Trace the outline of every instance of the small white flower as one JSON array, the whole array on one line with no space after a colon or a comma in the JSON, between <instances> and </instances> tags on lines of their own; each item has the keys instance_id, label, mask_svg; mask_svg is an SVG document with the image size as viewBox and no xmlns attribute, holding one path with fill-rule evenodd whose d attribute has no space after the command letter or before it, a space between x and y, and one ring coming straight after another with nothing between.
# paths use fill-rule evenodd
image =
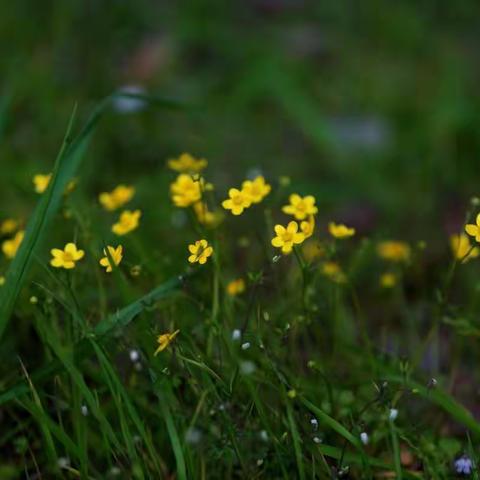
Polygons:
<instances>
[{"instance_id":1,"label":"small white flower","mask_svg":"<svg viewBox=\"0 0 480 480\"><path fill-rule=\"evenodd\" d=\"M241 362L240 366L240 370L242 374L247 375L249 375L253 373L256 369L256 367L254 363L250 361L244 361L246 362Z\"/></svg>"},{"instance_id":2,"label":"small white flower","mask_svg":"<svg viewBox=\"0 0 480 480\"><path fill-rule=\"evenodd\" d=\"M132 362L134 363L140 360L140 354L138 350L136 349L131 349L129 352L129 357L131 361Z\"/></svg>"},{"instance_id":3,"label":"small white flower","mask_svg":"<svg viewBox=\"0 0 480 480\"><path fill-rule=\"evenodd\" d=\"M366 432L362 432L360 435L360 439L363 444L366 445L369 443L369 437L367 433Z\"/></svg>"},{"instance_id":4,"label":"small white flower","mask_svg":"<svg viewBox=\"0 0 480 480\"><path fill-rule=\"evenodd\" d=\"M261 466L264 462L264 460L262 459L258 459L256 463L258 465L256 466Z\"/></svg>"},{"instance_id":5,"label":"small white flower","mask_svg":"<svg viewBox=\"0 0 480 480\"><path fill-rule=\"evenodd\" d=\"M202 432L198 429L194 427L190 428L188 428L185 434L185 440L187 443L192 445L197 444L201 441L202 436Z\"/></svg>"},{"instance_id":6,"label":"small white flower","mask_svg":"<svg viewBox=\"0 0 480 480\"><path fill-rule=\"evenodd\" d=\"M87 405L86 406L85 404L81 406L81 414L84 416L88 416L89 412Z\"/></svg>"},{"instance_id":7,"label":"small white flower","mask_svg":"<svg viewBox=\"0 0 480 480\"><path fill-rule=\"evenodd\" d=\"M115 477L120 475L121 474L121 470L120 468L116 466L112 466L109 471L109 475Z\"/></svg>"},{"instance_id":8,"label":"small white flower","mask_svg":"<svg viewBox=\"0 0 480 480\"><path fill-rule=\"evenodd\" d=\"M317 444L323 443L322 442L322 441L318 436L314 436L313 438L313 442Z\"/></svg>"},{"instance_id":9,"label":"small white flower","mask_svg":"<svg viewBox=\"0 0 480 480\"><path fill-rule=\"evenodd\" d=\"M241 330L239 329L234 329L232 333L232 340L236 341L241 339Z\"/></svg>"},{"instance_id":10,"label":"small white flower","mask_svg":"<svg viewBox=\"0 0 480 480\"><path fill-rule=\"evenodd\" d=\"M262 441L267 442L269 440L268 433L267 434L266 430L261 430L260 433L260 437Z\"/></svg>"},{"instance_id":11,"label":"small white flower","mask_svg":"<svg viewBox=\"0 0 480 480\"><path fill-rule=\"evenodd\" d=\"M389 412L389 418L392 422L393 421L397 418L398 414L398 409L392 408L391 408Z\"/></svg>"},{"instance_id":12,"label":"small white flower","mask_svg":"<svg viewBox=\"0 0 480 480\"><path fill-rule=\"evenodd\" d=\"M65 469L69 467L70 465L70 459L67 457L59 457L57 461L57 464L60 469Z\"/></svg>"},{"instance_id":13,"label":"small white flower","mask_svg":"<svg viewBox=\"0 0 480 480\"><path fill-rule=\"evenodd\" d=\"M133 97L123 96L119 96L114 98L113 105L114 109L120 113L133 113L141 110L145 107L146 103L143 99ZM143 87L136 85L128 85L119 89L119 93L138 95L145 94L145 90Z\"/></svg>"},{"instance_id":14,"label":"small white flower","mask_svg":"<svg viewBox=\"0 0 480 480\"><path fill-rule=\"evenodd\" d=\"M241 347L244 351L245 350L249 349L251 345L250 342L246 342L242 344Z\"/></svg>"},{"instance_id":15,"label":"small white flower","mask_svg":"<svg viewBox=\"0 0 480 480\"><path fill-rule=\"evenodd\" d=\"M317 430L318 426L318 420L316 418L312 418L310 421L311 424L313 429L316 430Z\"/></svg>"}]
</instances>

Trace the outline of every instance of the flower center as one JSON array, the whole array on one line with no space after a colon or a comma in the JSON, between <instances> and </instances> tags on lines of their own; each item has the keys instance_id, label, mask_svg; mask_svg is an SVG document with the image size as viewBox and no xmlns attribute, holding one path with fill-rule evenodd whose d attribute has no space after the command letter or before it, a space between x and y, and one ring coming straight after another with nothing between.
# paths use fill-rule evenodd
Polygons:
<instances>
[{"instance_id":1,"label":"flower center","mask_svg":"<svg viewBox=\"0 0 480 480\"><path fill-rule=\"evenodd\" d=\"M243 202L243 197L240 195L234 195L236 196L232 197L232 202L236 205L241 205Z\"/></svg>"}]
</instances>

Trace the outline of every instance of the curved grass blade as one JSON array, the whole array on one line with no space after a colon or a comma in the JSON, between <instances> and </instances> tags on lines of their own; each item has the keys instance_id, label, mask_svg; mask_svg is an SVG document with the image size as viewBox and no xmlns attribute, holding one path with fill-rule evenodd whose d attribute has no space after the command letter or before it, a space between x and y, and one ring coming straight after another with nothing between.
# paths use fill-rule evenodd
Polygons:
<instances>
[{"instance_id":1,"label":"curved grass blade","mask_svg":"<svg viewBox=\"0 0 480 480\"><path fill-rule=\"evenodd\" d=\"M386 374L385 379L386 380L393 383L400 384L410 389L423 398L430 401L438 406L448 413L455 420L469 429L476 438L480 437L480 425L466 408L455 400L451 395L441 390L438 386L434 388L430 388L410 379L405 379L402 375Z\"/></svg>"}]
</instances>

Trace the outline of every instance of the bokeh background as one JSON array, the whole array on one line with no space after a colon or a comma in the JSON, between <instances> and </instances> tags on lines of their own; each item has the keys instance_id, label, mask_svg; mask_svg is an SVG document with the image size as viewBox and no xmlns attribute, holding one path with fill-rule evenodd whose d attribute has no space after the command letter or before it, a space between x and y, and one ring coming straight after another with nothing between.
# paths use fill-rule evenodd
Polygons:
<instances>
[{"instance_id":1,"label":"bokeh background","mask_svg":"<svg viewBox=\"0 0 480 480\"><path fill-rule=\"evenodd\" d=\"M99 99L124 86L136 86L152 94L181 101L187 108L171 111L122 103L102 121L81 174L85 188L97 191L120 181L136 183L146 176L162 178L166 159L185 151L210 159L209 178L225 189L255 169L261 169L269 179L287 174L298 191L316 194L322 211L355 225L360 231L434 242L460 226L470 197L478 193L478 156L480 141L479 63L478 59L480 4L475 1L317 1L279 0L211 1L96 0L63 2L20 0L0 3L1 54L0 107L0 215L28 216L35 197L31 183L32 174L51 169L74 104L78 103L80 119L84 120Z\"/></svg>"}]
</instances>

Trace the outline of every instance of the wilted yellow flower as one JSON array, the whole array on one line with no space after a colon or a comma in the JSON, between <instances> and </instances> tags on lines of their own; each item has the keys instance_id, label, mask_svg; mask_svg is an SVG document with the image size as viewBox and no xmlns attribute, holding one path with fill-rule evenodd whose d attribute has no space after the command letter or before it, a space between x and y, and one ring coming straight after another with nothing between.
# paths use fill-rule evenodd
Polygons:
<instances>
[{"instance_id":1,"label":"wilted yellow flower","mask_svg":"<svg viewBox=\"0 0 480 480\"><path fill-rule=\"evenodd\" d=\"M277 248L281 248L282 253L289 254L292 250L294 245L301 244L305 239L305 235L298 231L298 223L294 221L290 221L286 228L281 225L276 225L274 229L277 236L273 238L271 242L273 246Z\"/></svg>"},{"instance_id":2,"label":"wilted yellow flower","mask_svg":"<svg viewBox=\"0 0 480 480\"><path fill-rule=\"evenodd\" d=\"M1 223L0 228L0 234L3 235L8 235L13 233L18 229L19 223L17 220L11 218L7 218Z\"/></svg>"},{"instance_id":3,"label":"wilted yellow flower","mask_svg":"<svg viewBox=\"0 0 480 480\"><path fill-rule=\"evenodd\" d=\"M250 197L242 189L242 191L235 188L230 188L228 193L230 198L223 201L222 203L223 209L230 210L233 215L239 215L247 208L251 206L252 201Z\"/></svg>"},{"instance_id":4,"label":"wilted yellow flower","mask_svg":"<svg viewBox=\"0 0 480 480\"><path fill-rule=\"evenodd\" d=\"M100 193L99 197L99 201L104 208L109 211L113 211L123 206L131 200L135 194L135 187L121 184L116 187L110 192L104 192Z\"/></svg>"},{"instance_id":5,"label":"wilted yellow flower","mask_svg":"<svg viewBox=\"0 0 480 480\"><path fill-rule=\"evenodd\" d=\"M192 205L199 201L202 197L203 179L199 178L194 178L188 174L180 174L174 182L170 186L170 191L173 203L178 207L184 208Z\"/></svg>"},{"instance_id":6,"label":"wilted yellow flower","mask_svg":"<svg viewBox=\"0 0 480 480\"><path fill-rule=\"evenodd\" d=\"M397 281L397 278L395 274L390 272L386 272L381 275L380 279L380 283L381 287L386 288L392 288L396 285Z\"/></svg>"},{"instance_id":7,"label":"wilted yellow flower","mask_svg":"<svg viewBox=\"0 0 480 480\"><path fill-rule=\"evenodd\" d=\"M343 224L337 224L333 222L330 222L328 226L329 232L334 238L340 239L344 239L353 236L355 233L355 228L350 228Z\"/></svg>"},{"instance_id":8,"label":"wilted yellow flower","mask_svg":"<svg viewBox=\"0 0 480 480\"><path fill-rule=\"evenodd\" d=\"M271 190L271 186L265 182L264 176L259 176L252 180L247 180L242 183L242 192L250 198L251 202L255 204L259 203L269 194Z\"/></svg>"},{"instance_id":9,"label":"wilted yellow flower","mask_svg":"<svg viewBox=\"0 0 480 480\"><path fill-rule=\"evenodd\" d=\"M35 192L40 194L42 193L47 189L51 179L52 174L36 174L33 178L33 182L35 190Z\"/></svg>"},{"instance_id":10,"label":"wilted yellow flower","mask_svg":"<svg viewBox=\"0 0 480 480\"><path fill-rule=\"evenodd\" d=\"M25 233L26 232L22 230L17 232L15 236L11 239L4 241L2 245L2 250L5 256L9 259L13 259L15 256L19 247L23 240Z\"/></svg>"},{"instance_id":11,"label":"wilted yellow flower","mask_svg":"<svg viewBox=\"0 0 480 480\"><path fill-rule=\"evenodd\" d=\"M188 249L191 255L188 258L188 262L193 263L205 264L208 258L213 254L213 249L204 238L200 240L198 240L193 244L188 245Z\"/></svg>"},{"instance_id":12,"label":"wilted yellow flower","mask_svg":"<svg viewBox=\"0 0 480 480\"><path fill-rule=\"evenodd\" d=\"M116 267L121 263L123 256L123 246L119 244L116 248L112 246L107 246L108 254L104 248L104 253L105 257L102 258L99 262L101 266L106 267L106 272L109 273L113 271L111 260Z\"/></svg>"},{"instance_id":13,"label":"wilted yellow flower","mask_svg":"<svg viewBox=\"0 0 480 480\"><path fill-rule=\"evenodd\" d=\"M158 336L157 341L159 345L157 349L154 353L154 356L166 349L175 338L181 330L177 330L172 333L165 333Z\"/></svg>"},{"instance_id":14,"label":"wilted yellow flower","mask_svg":"<svg viewBox=\"0 0 480 480\"><path fill-rule=\"evenodd\" d=\"M238 278L238 279L233 280L228 283L226 288L227 292L230 296L235 296L244 292L245 290L245 282L242 278Z\"/></svg>"},{"instance_id":15,"label":"wilted yellow flower","mask_svg":"<svg viewBox=\"0 0 480 480\"><path fill-rule=\"evenodd\" d=\"M112 226L112 232L119 236L125 235L134 230L138 227L141 214L140 210L131 211L129 210L125 210L120 214L119 221Z\"/></svg>"},{"instance_id":16,"label":"wilted yellow flower","mask_svg":"<svg viewBox=\"0 0 480 480\"><path fill-rule=\"evenodd\" d=\"M292 194L289 198L290 204L283 207L282 211L287 214L292 215L298 220L304 220L310 215L314 215L318 212L318 208L315 205L316 199L311 195L305 196L303 198L297 194Z\"/></svg>"},{"instance_id":17,"label":"wilted yellow flower","mask_svg":"<svg viewBox=\"0 0 480 480\"><path fill-rule=\"evenodd\" d=\"M306 239L312 236L314 232L315 227L315 223L314 216L310 215L307 222L307 220L301 222L300 225L300 229L303 234L304 234L305 238Z\"/></svg>"},{"instance_id":18,"label":"wilted yellow flower","mask_svg":"<svg viewBox=\"0 0 480 480\"><path fill-rule=\"evenodd\" d=\"M323 263L322 268L322 274L324 275L336 283L343 283L346 281L346 277L338 263L331 261Z\"/></svg>"},{"instance_id":19,"label":"wilted yellow flower","mask_svg":"<svg viewBox=\"0 0 480 480\"><path fill-rule=\"evenodd\" d=\"M194 204L193 207L197 218L200 223L209 227L214 227L218 225L222 220L222 214L219 212L214 212L210 211L205 203L200 201Z\"/></svg>"},{"instance_id":20,"label":"wilted yellow flower","mask_svg":"<svg viewBox=\"0 0 480 480\"><path fill-rule=\"evenodd\" d=\"M457 260L461 260L463 264L474 258L478 257L480 253L480 248L472 246L469 239L464 233L457 235L451 235L450 239L450 243L453 255Z\"/></svg>"},{"instance_id":21,"label":"wilted yellow flower","mask_svg":"<svg viewBox=\"0 0 480 480\"><path fill-rule=\"evenodd\" d=\"M176 159L172 159L168 160L168 164L169 168L175 171L183 173L196 173L200 172L207 167L208 163L206 159L197 159L188 153L183 153Z\"/></svg>"},{"instance_id":22,"label":"wilted yellow flower","mask_svg":"<svg viewBox=\"0 0 480 480\"><path fill-rule=\"evenodd\" d=\"M55 248L51 250L52 259L51 259L50 263L53 267L58 268L71 269L75 268L77 261L81 260L84 256L85 252L76 248L78 247L73 243L67 243L62 251L62 249Z\"/></svg>"},{"instance_id":23,"label":"wilted yellow flower","mask_svg":"<svg viewBox=\"0 0 480 480\"><path fill-rule=\"evenodd\" d=\"M408 261L410 257L410 249L409 245L404 242L398 241L385 241L378 244L377 248L377 252L380 257L386 260L395 262Z\"/></svg>"},{"instance_id":24,"label":"wilted yellow flower","mask_svg":"<svg viewBox=\"0 0 480 480\"><path fill-rule=\"evenodd\" d=\"M465 226L465 230L467 234L473 237L475 237L476 242L480 242L480 213L479 213L476 218L476 224L468 224Z\"/></svg>"}]
</instances>

